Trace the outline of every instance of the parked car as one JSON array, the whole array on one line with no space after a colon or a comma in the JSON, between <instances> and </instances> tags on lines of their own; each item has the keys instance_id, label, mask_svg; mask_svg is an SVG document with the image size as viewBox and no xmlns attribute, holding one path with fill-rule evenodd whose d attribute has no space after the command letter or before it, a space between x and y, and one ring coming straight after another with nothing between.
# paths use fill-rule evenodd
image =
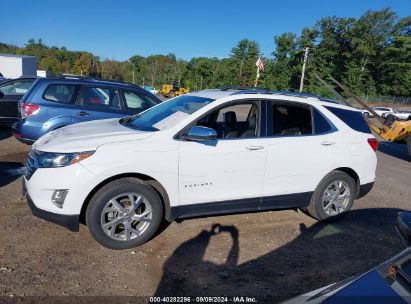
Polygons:
<instances>
[{"instance_id":1,"label":"parked car","mask_svg":"<svg viewBox=\"0 0 411 304\"><path fill-rule=\"evenodd\" d=\"M212 215L294 208L302 208L319 221L339 218L352 207L354 200L366 194L373 186L377 161L375 152L377 143L359 110L302 94L269 92L260 90L242 91L225 89L202 91L184 95L168 100L136 116L81 123L50 132L35 142L29 155L24 182L27 200L35 215L78 231L80 220L84 218L93 236L101 244L112 249L124 249L140 245L152 238L163 221L170 222L187 218Z\"/></svg>"},{"instance_id":2,"label":"parked car","mask_svg":"<svg viewBox=\"0 0 411 304\"><path fill-rule=\"evenodd\" d=\"M396 303L408 303L411 296L411 250L410 246L411 226L411 212L404 211L398 214L396 229L401 238L409 248L369 271L356 277L347 279L327 286L294 298L282 303L285 304L311 304L324 303L328 304L341 303L371 303L375 304Z\"/></svg>"},{"instance_id":3,"label":"parked car","mask_svg":"<svg viewBox=\"0 0 411 304\"><path fill-rule=\"evenodd\" d=\"M18 102L29 89L37 77L22 77L20 78L6 81L0 84L0 123L5 124L3 123L10 124L18 120Z\"/></svg>"},{"instance_id":4,"label":"parked car","mask_svg":"<svg viewBox=\"0 0 411 304\"><path fill-rule=\"evenodd\" d=\"M120 82L99 80L93 79L69 76L57 78L40 78L35 82L30 90L20 102L20 120L11 127L15 138L23 142L31 144L41 136L48 132L72 124L92 120L129 116L143 111L155 105L161 101L158 98L140 87L135 85Z\"/></svg>"},{"instance_id":5,"label":"parked car","mask_svg":"<svg viewBox=\"0 0 411 304\"><path fill-rule=\"evenodd\" d=\"M398 119L403 120L411 120L411 110L407 109L400 109L395 111L394 111L393 115L395 115Z\"/></svg>"},{"instance_id":6,"label":"parked car","mask_svg":"<svg viewBox=\"0 0 411 304\"><path fill-rule=\"evenodd\" d=\"M394 112L392 108L384 107L373 107L372 109L378 114L383 117L385 117L390 114L393 114ZM364 117L369 118L374 117L374 115L367 110L364 109L362 112Z\"/></svg>"}]
</instances>

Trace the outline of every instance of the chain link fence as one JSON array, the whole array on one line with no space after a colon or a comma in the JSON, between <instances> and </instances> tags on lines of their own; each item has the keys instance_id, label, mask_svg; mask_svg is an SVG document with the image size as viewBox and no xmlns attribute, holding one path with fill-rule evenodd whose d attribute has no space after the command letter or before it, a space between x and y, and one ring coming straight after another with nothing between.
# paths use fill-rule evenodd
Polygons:
<instances>
[{"instance_id":1,"label":"chain link fence","mask_svg":"<svg viewBox=\"0 0 411 304\"><path fill-rule=\"evenodd\" d=\"M395 96L370 96L366 95L368 96L361 96L360 98L368 103L386 103L402 105L406 105L411 106L411 97Z\"/></svg>"}]
</instances>

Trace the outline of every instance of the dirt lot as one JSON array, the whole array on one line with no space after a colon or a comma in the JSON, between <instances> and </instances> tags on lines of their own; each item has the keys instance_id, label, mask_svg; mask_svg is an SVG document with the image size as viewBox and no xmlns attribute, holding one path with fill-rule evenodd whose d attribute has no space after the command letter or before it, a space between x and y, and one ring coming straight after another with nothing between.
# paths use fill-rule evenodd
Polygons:
<instances>
[{"instance_id":1,"label":"dirt lot","mask_svg":"<svg viewBox=\"0 0 411 304\"><path fill-rule=\"evenodd\" d=\"M19 167L23 165L29 147L14 140L7 131L2 130L0 135L0 295L2 300L17 299L22 296L76 296L97 295L102 296L205 295L255 296L261 302L277 302L328 284L360 273L380 263L403 249L394 229L396 213L400 210L411 208L411 162L404 145L381 144L378 154L379 163L375 188L368 196L356 202L355 209L342 220L333 224L320 224L300 212L290 211L269 212L206 218L171 224L160 236L140 248L124 251L114 251L103 248L95 242L84 225L79 233L71 233L66 229L33 217L21 194L21 177L17 177ZM221 225L217 234L212 226L216 224Z\"/></svg>"}]
</instances>

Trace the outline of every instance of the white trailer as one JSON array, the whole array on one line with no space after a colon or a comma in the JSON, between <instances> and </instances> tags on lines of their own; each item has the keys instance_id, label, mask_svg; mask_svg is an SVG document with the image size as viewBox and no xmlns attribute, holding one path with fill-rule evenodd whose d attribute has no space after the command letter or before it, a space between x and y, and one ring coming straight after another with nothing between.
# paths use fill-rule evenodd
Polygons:
<instances>
[{"instance_id":1,"label":"white trailer","mask_svg":"<svg viewBox=\"0 0 411 304\"><path fill-rule=\"evenodd\" d=\"M21 76L37 76L37 58L34 56L19 55L7 54L0 54L0 73L6 78L17 78Z\"/></svg>"}]
</instances>

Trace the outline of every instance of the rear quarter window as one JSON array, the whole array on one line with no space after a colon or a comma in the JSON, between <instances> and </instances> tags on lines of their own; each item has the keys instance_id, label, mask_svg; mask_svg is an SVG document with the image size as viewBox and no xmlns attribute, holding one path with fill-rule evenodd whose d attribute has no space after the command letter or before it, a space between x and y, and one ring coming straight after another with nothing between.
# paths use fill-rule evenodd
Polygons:
<instances>
[{"instance_id":1,"label":"rear quarter window","mask_svg":"<svg viewBox=\"0 0 411 304\"><path fill-rule=\"evenodd\" d=\"M65 84L50 84L46 89L43 96L46 100L59 103L65 104L69 104L73 103L73 97L75 92L76 86L77 85Z\"/></svg>"},{"instance_id":2,"label":"rear quarter window","mask_svg":"<svg viewBox=\"0 0 411 304\"><path fill-rule=\"evenodd\" d=\"M338 108L326 106L324 107L335 115L347 125L354 130L360 132L369 134L371 133L370 129L363 116L361 112Z\"/></svg>"}]
</instances>

